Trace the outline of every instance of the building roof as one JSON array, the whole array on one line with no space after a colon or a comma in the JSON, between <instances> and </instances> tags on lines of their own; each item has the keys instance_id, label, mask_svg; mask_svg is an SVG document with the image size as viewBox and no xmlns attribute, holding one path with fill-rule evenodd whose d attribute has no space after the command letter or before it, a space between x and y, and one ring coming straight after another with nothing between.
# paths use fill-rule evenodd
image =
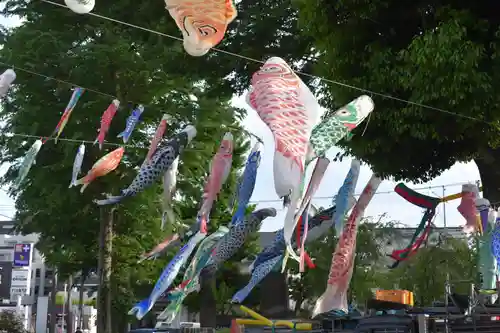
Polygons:
<instances>
[{"instance_id":1,"label":"building roof","mask_svg":"<svg viewBox=\"0 0 500 333\"><path fill-rule=\"evenodd\" d=\"M0 235L4 235L8 234L12 231L14 227L15 221L0 221Z\"/></svg>"}]
</instances>

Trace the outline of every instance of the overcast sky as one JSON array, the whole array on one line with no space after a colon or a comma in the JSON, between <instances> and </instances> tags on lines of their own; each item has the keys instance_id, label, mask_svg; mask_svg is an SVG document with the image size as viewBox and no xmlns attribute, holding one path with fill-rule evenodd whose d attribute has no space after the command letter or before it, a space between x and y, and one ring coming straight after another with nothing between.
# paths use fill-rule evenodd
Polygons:
<instances>
[{"instance_id":1,"label":"overcast sky","mask_svg":"<svg viewBox=\"0 0 500 333\"><path fill-rule=\"evenodd\" d=\"M251 200L259 202L258 207L275 207L279 212L277 218L268 218L262 226L262 230L269 231L277 230L283 226L284 211L281 203L274 191L273 168L274 142L270 131L253 110L249 108L242 97L234 99L234 105L247 109L248 113L242 124L249 130L264 140L264 149L255 189ZM380 186L377 193L368 207L365 216L378 216L387 212L388 218L399 221L410 226L414 226L419 222L422 215L422 210L410 204L393 192L396 183L389 181L384 181ZM474 182L480 179L476 164L472 162L465 164L457 164L429 183L421 184L406 184L413 188L424 188L419 192L434 196L443 196L443 186L447 194L461 192L461 183ZM316 194L318 198L331 197L336 194L344 179L349 169L351 161L345 158L342 162L331 163ZM464 220L456 210L460 201L456 200L447 204L438 206L438 212L435 222L438 226L444 226L444 208L446 211L446 222L448 226L464 225ZM13 200L7 196L4 190L0 189L0 220L10 219L15 213ZM356 193L360 193L372 174L370 168L362 165ZM313 204L325 207L331 206L331 198L321 199L313 199ZM12 18L5 19L0 17L0 24L10 26L19 24L19 20ZM327 157L332 158L336 155L338 149L333 149L328 152ZM0 168L0 174L4 173L7 167L3 164ZM51 75L51 73L42 73L46 75Z\"/></svg>"}]
</instances>

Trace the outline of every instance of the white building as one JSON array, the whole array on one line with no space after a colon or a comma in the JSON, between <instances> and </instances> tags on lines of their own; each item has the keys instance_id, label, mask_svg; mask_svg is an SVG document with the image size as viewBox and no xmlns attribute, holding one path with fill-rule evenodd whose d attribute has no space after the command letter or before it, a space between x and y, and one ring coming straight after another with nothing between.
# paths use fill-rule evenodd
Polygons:
<instances>
[{"instance_id":1,"label":"white building","mask_svg":"<svg viewBox=\"0 0 500 333\"><path fill-rule=\"evenodd\" d=\"M38 236L34 234L24 236L10 234L13 228L13 222L9 221L0 221L0 310L16 310L24 319L26 328L32 327L34 323L31 319L32 317L35 293L37 287L37 282L43 286L44 281L37 281L35 277L35 271L45 272L45 267L42 256L34 249L34 245L38 240Z\"/></svg>"},{"instance_id":2,"label":"white building","mask_svg":"<svg viewBox=\"0 0 500 333\"><path fill-rule=\"evenodd\" d=\"M467 240L467 235L463 232L462 227L433 227L428 238L426 242L427 245L434 245L438 244L439 240L444 238L448 238L459 239ZM393 239L389 240L384 244L386 249L385 251L389 254L394 250L403 249L409 245L412 238L417 228L396 228L396 233L398 236ZM425 247L425 244L421 245Z\"/></svg>"},{"instance_id":3,"label":"white building","mask_svg":"<svg viewBox=\"0 0 500 333\"><path fill-rule=\"evenodd\" d=\"M45 265L43 258L35 248L38 238L37 234L24 235L11 234L15 222L7 221L0 221L0 310L17 310L24 318L26 327L41 332L45 333L48 324L49 296L54 280L54 271ZM70 290L70 286L66 286L70 293L63 293L64 286L60 283L56 299L56 311L59 317L64 313L63 306L67 294L71 295L71 310L76 316L79 292L74 288ZM84 310L84 326L92 332L94 327L93 323L96 313L94 307L85 305ZM84 288L97 286L97 278L93 276L86 280ZM28 250L28 255L20 254L25 262L19 262L20 253L15 250ZM84 292L84 304L88 302L90 297Z\"/></svg>"}]
</instances>

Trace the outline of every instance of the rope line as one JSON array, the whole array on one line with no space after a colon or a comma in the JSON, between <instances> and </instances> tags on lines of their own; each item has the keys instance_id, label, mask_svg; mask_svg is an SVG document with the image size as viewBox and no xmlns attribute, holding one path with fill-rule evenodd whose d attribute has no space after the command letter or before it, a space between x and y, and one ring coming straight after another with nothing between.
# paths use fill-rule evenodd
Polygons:
<instances>
[{"instance_id":1,"label":"rope line","mask_svg":"<svg viewBox=\"0 0 500 333\"><path fill-rule=\"evenodd\" d=\"M103 145L120 147L141 149L148 150L149 150L149 147L140 146L136 145L132 145L116 143L108 142L104 142ZM0 133L0 135L7 136L15 136L40 139L40 136L34 135L25 134L17 133ZM84 140L73 139L61 138L56 139L59 141L64 141L72 143L79 143L79 144L83 143L94 144L94 141ZM206 150L204 150L191 148L186 148L185 151L197 151L201 152ZM46 142L47 141L55 140L55 138L46 138Z\"/></svg>"},{"instance_id":2,"label":"rope line","mask_svg":"<svg viewBox=\"0 0 500 333\"><path fill-rule=\"evenodd\" d=\"M455 187L463 185L473 183L471 182L458 182L456 183L451 183L440 185L429 186L418 188L410 188L413 190L417 191L428 190L436 188L440 188ZM266 203L275 203L273 202L279 203L277 202L281 203L284 201L281 199L271 199L267 200L263 199L264 200L257 200L248 202L251 204ZM319 197L314 197L311 199L316 200L327 200L335 198L335 196L321 196ZM388 194L397 193L395 190L390 190L386 191L377 191L374 195ZM363 193L360 192L355 194L353 195L355 196L359 196Z\"/></svg>"},{"instance_id":3,"label":"rope line","mask_svg":"<svg viewBox=\"0 0 500 333\"><path fill-rule=\"evenodd\" d=\"M494 122L489 122L485 120L461 114L447 110L416 102L414 102L390 95L373 91L334 80L321 77L311 74L299 71L293 71L297 74L310 78L333 84L383 98L392 100L426 109L427 109L467 119L485 123L494 126ZM86 14L95 17L144 31L179 41L183 41L182 38L151 29L112 18L91 12ZM214 47L211 50L248 61L261 64L265 63L264 61L218 48ZM51 5L69 9L66 5L47 0L39 0Z\"/></svg>"},{"instance_id":4,"label":"rope line","mask_svg":"<svg viewBox=\"0 0 500 333\"><path fill-rule=\"evenodd\" d=\"M444 188L462 186L462 185L472 183L470 182L459 182L455 183L451 183L440 185L436 185L417 188L411 188L416 191L420 191L438 188ZM248 204L271 203L282 203L282 199L264 199L260 200L251 200ZM311 198L314 200L331 200L336 196L319 196ZM379 195L396 193L396 190L389 190L385 191L378 191L373 195ZM13 207L15 205L4 204L0 204L0 208ZM7 193L5 189L0 188L0 191ZM361 192L354 194L354 196L360 196ZM494 205L499 203L493 203L490 205Z\"/></svg>"},{"instance_id":5,"label":"rope line","mask_svg":"<svg viewBox=\"0 0 500 333\"><path fill-rule=\"evenodd\" d=\"M46 79L69 85L73 87L79 87L88 91L107 97L114 99L118 97L98 90L85 87L81 85L76 84L69 81L63 80L43 74L37 72L13 65L0 61L0 65L1 64L8 67L34 75L42 77ZM254 137L255 139L263 144L263 140L257 135L243 128L239 128L237 129L233 127L222 124L215 126L211 126L205 125L204 128L220 128L230 130L235 130L240 131L251 137ZM136 103L132 101L127 101L127 102L138 105L140 104L144 106L149 108L156 109L156 106L147 105L142 103ZM49 137L45 137L43 143L53 138ZM63 140L62 138L57 140Z\"/></svg>"}]
</instances>

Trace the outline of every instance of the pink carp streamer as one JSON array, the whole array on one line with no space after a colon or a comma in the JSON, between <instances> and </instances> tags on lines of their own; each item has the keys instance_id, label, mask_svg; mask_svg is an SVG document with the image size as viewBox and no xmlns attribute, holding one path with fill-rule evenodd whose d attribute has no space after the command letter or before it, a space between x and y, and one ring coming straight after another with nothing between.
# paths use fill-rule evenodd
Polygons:
<instances>
[{"instance_id":1,"label":"pink carp streamer","mask_svg":"<svg viewBox=\"0 0 500 333\"><path fill-rule=\"evenodd\" d=\"M112 120L114 117L119 107L120 103L119 101L115 99L112 102L104 112L101 118L100 127L98 131L99 132L97 137L94 143L94 145L98 143L99 143L99 149L102 150L102 148L106 135L109 130Z\"/></svg>"},{"instance_id":2,"label":"pink carp streamer","mask_svg":"<svg viewBox=\"0 0 500 333\"><path fill-rule=\"evenodd\" d=\"M312 174L306 191L298 211L296 212L295 219L296 230L301 229L302 231L302 226L298 223L304 212L311 202L312 198L316 192L319 186L330 163L329 159L321 156L317 161ZM282 269L285 270L288 255L299 262L299 271L302 273L305 269L305 259L307 255L304 248L307 237L308 223L308 214L305 214L305 218L302 219L304 233L301 238L301 242L297 238L297 245L300 250L300 257L298 257L290 244L287 244L287 251L282 264Z\"/></svg>"},{"instance_id":3,"label":"pink carp streamer","mask_svg":"<svg viewBox=\"0 0 500 333\"><path fill-rule=\"evenodd\" d=\"M335 310L344 313L348 313L347 292L352 275L355 257L357 232L359 223L366 209L382 180L373 174L370 180L369 180L351 213L338 242L333 257L326 289L321 297L317 300L313 313L313 318L320 314Z\"/></svg>"},{"instance_id":4,"label":"pink carp streamer","mask_svg":"<svg viewBox=\"0 0 500 333\"><path fill-rule=\"evenodd\" d=\"M207 232L207 225L213 204L227 179L231 169L233 149L233 135L228 131L224 136L219 148L212 161L210 173L205 185L202 205L198 213L200 224L200 230L203 234Z\"/></svg>"},{"instance_id":5,"label":"pink carp streamer","mask_svg":"<svg viewBox=\"0 0 500 333\"><path fill-rule=\"evenodd\" d=\"M277 57L273 57L268 59L262 67L252 75L250 91L247 96L247 103L257 112L259 116L272 132L275 141L274 168L274 179L275 191L280 198L284 198L285 205L290 202L284 224L285 241L290 245L296 223L295 212L298 207L302 195L301 186L305 177L305 161L308 149L308 142L313 128L319 117L319 104L310 90L283 59Z\"/></svg>"},{"instance_id":6,"label":"pink carp streamer","mask_svg":"<svg viewBox=\"0 0 500 333\"><path fill-rule=\"evenodd\" d=\"M159 143L163 137L167 127L167 123L170 119L170 117L166 114L164 114L157 128L154 136L151 142L151 144L149 148L145 162L148 163L150 162L152 157L156 151L157 148Z\"/></svg>"},{"instance_id":7,"label":"pink carp streamer","mask_svg":"<svg viewBox=\"0 0 500 333\"><path fill-rule=\"evenodd\" d=\"M478 212L476 206L476 200L478 197L479 191L476 185L470 184L464 184L462 187L462 196L460 204L457 209L461 215L465 218L466 222L465 226L463 227L463 231L467 234L472 233L477 230L478 224Z\"/></svg>"},{"instance_id":8,"label":"pink carp streamer","mask_svg":"<svg viewBox=\"0 0 500 333\"><path fill-rule=\"evenodd\" d=\"M138 263L143 262L141 261L155 259L161 255L169 246L170 245L180 239L178 234L173 234L175 235L170 235L166 237L163 241L156 245L152 250L141 255L140 260L139 258Z\"/></svg>"}]
</instances>

